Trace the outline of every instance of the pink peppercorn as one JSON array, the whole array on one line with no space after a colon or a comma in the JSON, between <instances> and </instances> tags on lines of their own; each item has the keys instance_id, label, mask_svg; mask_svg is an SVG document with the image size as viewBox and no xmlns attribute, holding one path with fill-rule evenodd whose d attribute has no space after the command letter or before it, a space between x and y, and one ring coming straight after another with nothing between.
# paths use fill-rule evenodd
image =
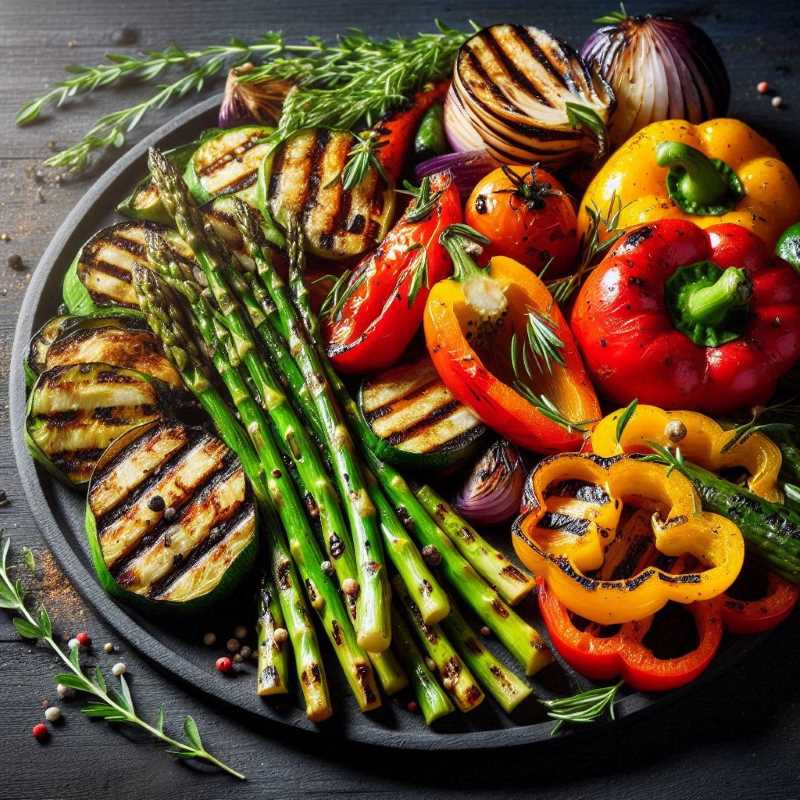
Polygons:
<instances>
[{"instance_id":1,"label":"pink peppercorn","mask_svg":"<svg viewBox=\"0 0 800 800\"><path fill-rule=\"evenodd\" d=\"M226 656L224 656L217 659L215 665L216 669L223 674L231 672L233 669L233 663L232 659Z\"/></svg>"},{"instance_id":2,"label":"pink peppercorn","mask_svg":"<svg viewBox=\"0 0 800 800\"><path fill-rule=\"evenodd\" d=\"M76 634L75 638L78 642L80 646L85 648L90 646L92 640L90 636L87 631L83 631Z\"/></svg>"},{"instance_id":3,"label":"pink peppercorn","mask_svg":"<svg viewBox=\"0 0 800 800\"><path fill-rule=\"evenodd\" d=\"M33 726L32 730L32 734L38 741L43 742L49 738L49 731L46 725L42 722L41 722Z\"/></svg>"},{"instance_id":4,"label":"pink peppercorn","mask_svg":"<svg viewBox=\"0 0 800 800\"><path fill-rule=\"evenodd\" d=\"M757 85L757 90L760 94L764 94L768 93L769 89L769 84L765 81L760 81Z\"/></svg>"}]
</instances>

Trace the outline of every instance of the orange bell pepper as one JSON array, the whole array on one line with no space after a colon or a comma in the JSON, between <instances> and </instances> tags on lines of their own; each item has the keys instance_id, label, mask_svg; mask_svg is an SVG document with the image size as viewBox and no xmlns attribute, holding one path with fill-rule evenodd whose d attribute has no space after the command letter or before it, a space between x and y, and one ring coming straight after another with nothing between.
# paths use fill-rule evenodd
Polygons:
<instances>
[{"instance_id":1,"label":"orange bell pepper","mask_svg":"<svg viewBox=\"0 0 800 800\"><path fill-rule=\"evenodd\" d=\"M784 229L800 217L800 187L791 170L779 157L776 149L747 125L735 119L719 118L695 126L683 120L669 120L652 123L633 136L612 155L590 183L583 198L578 219L578 235L585 235L590 225L589 209L596 208L603 213L622 204L618 227L625 228L665 218L689 220L703 228L722 223L734 223L756 233L771 249ZM601 227L600 236L605 239L608 233Z\"/></svg>"},{"instance_id":2,"label":"orange bell pepper","mask_svg":"<svg viewBox=\"0 0 800 800\"><path fill-rule=\"evenodd\" d=\"M452 225L441 239L454 261L454 276L434 284L425 307L424 328L428 351L443 382L455 396L501 436L536 453L556 453L580 448L589 423L601 416L596 394L587 376L569 326L542 280L521 264L502 255L492 258L483 269L466 253L470 238L486 243L486 239L464 225ZM536 355L535 350L541 343L530 344L531 326L535 327L545 344L550 343L549 356ZM516 366L511 350L516 345L518 362Z\"/></svg>"},{"instance_id":3,"label":"orange bell pepper","mask_svg":"<svg viewBox=\"0 0 800 800\"><path fill-rule=\"evenodd\" d=\"M701 500L689 480L677 471L670 472L662 465L624 457L612 460L566 453L541 461L529 478L528 495L530 510L514 524L513 543L518 556L534 573L545 578L550 589L569 610L600 624L615 624L644 619L670 602L691 603L718 597L735 581L744 561L744 540L738 527L725 517L701 510ZM617 536L624 504L634 498L645 498L633 504L651 503L658 509L650 518L656 550L669 558L688 554L707 567L704 571L673 575L652 565L628 578L608 581L586 575L604 565L606 550ZM590 507L582 518L583 525L562 529L547 526L546 515L550 514L548 491L556 484L574 480L600 487L606 501Z\"/></svg>"}]
</instances>

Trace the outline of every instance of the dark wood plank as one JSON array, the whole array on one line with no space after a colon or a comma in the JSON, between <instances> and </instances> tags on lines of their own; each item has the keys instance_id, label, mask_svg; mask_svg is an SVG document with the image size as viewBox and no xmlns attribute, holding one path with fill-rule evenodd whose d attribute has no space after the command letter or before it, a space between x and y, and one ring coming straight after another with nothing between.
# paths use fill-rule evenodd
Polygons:
<instances>
[{"instance_id":1,"label":"dark wood plank","mask_svg":"<svg viewBox=\"0 0 800 800\"><path fill-rule=\"evenodd\" d=\"M142 709L151 716L166 701L174 726L186 712L196 716L211 748L245 770L251 780L242 787L219 775L198 775L134 733L110 732L106 725L83 719L75 702L65 706L66 719L45 748L35 743L28 731L41 716L41 703L56 696L50 681L58 667L50 653L18 640L5 615L0 616L0 795L18 798L139 797L328 797L334 795L389 797L455 797L471 791L475 796L578 798L603 796L706 797L711 795L776 798L796 797L796 744L800 735L800 692L794 680L792 656L800 647L797 622L784 627L738 669L650 718L601 733L557 743L534 758L521 751L486 756L407 755L325 742L235 720L179 688L131 652L98 658L106 666L119 657L129 665L134 693ZM352 24L385 34L428 28L434 15L458 25L471 16L484 23L510 19L538 24L579 45L606 4L574 0L539 6L518 2L448 4L429 0L378 4L371 0L335 4L316 0L286 0L208 3L144 0L124 6L110 0L82 4L7 0L0 5L0 117L4 133L0 162L0 233L10 233L12 241L0 243L0 363L7 366L15 320L29 276L5 268L7 256L18 252L32 268L63 217L89 185L86 178L54 186L48 176L39 201L33 169L46 154L49 140L64 144L82 133L96 116L147 95L147 89L133 86L73 102L70 113L58 112L22 133L12 127L16 109L71 62L95 63L112 44L112 33L123 24L139 31L138 48L162 47L172 39L192 48L236 34L247 39L262 29L281 28L292 38L315 32L329 37ZM795 166L800 160L793 143L800 118L800 98L791 95L800 60L796 44L800 17L788 2L695 3L687 0L665 4L672 10L691 13L718 42L730 69L734 90L733 111L775 139ZM29 545L38 551L47 580L41 591L64 633L89 628L99 646L114 637L56 576L25 506L10 449L7 415L7 367L3 367L0 397L0 484L13 503L0 510L0 524L12 535L15 546ZM753 88L763 78L778 86L787 100L787 110L775 111ZM154 115L134 136L153 128L175 111L171 108Z\"/></svg>"}]
</instances>

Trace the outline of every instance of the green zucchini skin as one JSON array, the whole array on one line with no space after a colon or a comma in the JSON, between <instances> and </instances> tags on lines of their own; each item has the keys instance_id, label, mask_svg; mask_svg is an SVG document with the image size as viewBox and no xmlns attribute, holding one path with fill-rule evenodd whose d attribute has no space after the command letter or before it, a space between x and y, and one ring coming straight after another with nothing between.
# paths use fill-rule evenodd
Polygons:
<instances>
[{"instance_id":1,"label":"green zucchini skin","mask_svg":"<svg viewBox=\"0 0 800 800\"><path fill-rule=\"evenodd\" d=\"M427 470L454 466L473 456L486 436L487 429L473 413L453 396L441 381L429 357L423 354L419 359L394 366L363 381L358 392L358 407L370 430L369 447L379 458L399 467Z\"/></svg>"},{"instance_id":2,"label":"green zucchini skin","mask_svg":"<svg viewBox=\"0 0 800 800\"><path fill-rule=\"evenodd\" d=\"M205 137L187 161L184 172L184 178L191 194L202 205L222 195L234 193L255 183L260 163L271 150L273 144L264 141L275 130L269 126L247 125L220 131Z\"/></svg>"},{"instance_id":3,"label":"green zucchini skin","mask_svg":"<svg viewBox=\"0 0 800 800\"><path fill-rule=\"evenodd\" d=\"M176 260L190 272L194 269L191 250L180 238L175 231L152 222L142 221L127 221L109 226L96 233L82 247L65 275L62 291L64 302L70 314L82 316L104 312L110 314L138 313L138 305L132 283L132 272L138 266L148 266L145 242L145 234L148 229L161 233L168 242Z\"/></svg>"},{"instance_id":4,"label":"green zucchini skin","mask_svg":"<svg viewBox=\"0 0 800 800\"><path fill-rule=\"evenodd\" d=\"M149 175L145 175L136 185L133 190L116 208L117 212L127 218L135 220L145 220L170 225L172 221L161 201L158 192ZM165 156L174 164L179 171L183 171L192 155L201 142L196 140L164 152Z\"/></svg>"},{"instance_id":5,"label":"green zucchini skin","mask_svg":"<svg viewBox=\"0 0 800 800\"><path fill-rule=\"evenodd\" d=\"M395 194L371 166L359 185L345 191L340 179L356 139L351 132L318 128L297 131L272 149L259 168L257 195L258 208L265 219L271 219L284 228L290 215L300 220L308 250L319 257L335 260L357 257L373 247L385 236L393 217Z\"/></svg>"},{"instance_id":6,"label":"green zucchini skin","mask_svg":"<svg viewBox=\"0 0 800 800\"><path fill-rule=\"evenodd\" d=\"M98 363L54 367L41 373L28 396L25 425L25 439L33 458L60 481L75 488L86 485L97 460L110 442L132 427L161 418L167 408L175 408L179 394L155 379L143 373Z\"/></svg>"},{"instance_id":7,"label":"green zucchini skin","mask_svg":"<svg viewBox=\"0 0 800 800\"><path fill-rule=\"evenodd\" d=\"M793 583L800 583L800 513L787 506L765 500L749 491L687 461L681 468L684 473L693 483L701 498L704 508L729 518L739 526L750 550L763 559L776 572Z\"/></svg>"},{"instance_id":8,"label":"green zucchini skin","mask_svg":"<svg viewBox=\"0 0 800 800\"><path fill-rule=\"evenodd\" d=\"M87 494L85 525L92 563L99 582L110 595L144 612L179 617L209 610L231 593L250 573L257 559L259 545L257 512L249 484L231 451L205 430L172 423L154 422L133 428L113 442L100 459ZM151 518L137 544L143 557L164 543L164 534L180 524L181 518L199 504L214 505L214 492L231 469L236 471L235 479L242 485L242 497L233 511L223 508L216 508L213 522L230 512L230 518L221 521L222 539L209 545L208 533L185 558L172 561L169 577L185 569L184 577L191 570L218 559L219 575L212 573L209 580L203 582L201 592L167 599L172 581L168 579L163 592L151 585L139 586L135 592L124 585L126 569L107 563L103 550L102 538L104 521L136 508L137 502ZM159 434L169 430L186 432L187 454L192 452L192 442L210 441L224 453L228 466L221 465L205 484L195 487L176 509L178 515L172 525L165 521L162 512L153 512L147 505L160 481L180 464L181 453L173 451L152 461L128 495L121 494L117 503L98 518L93 511L93 493L111 471L123 469L129 460L141 455ZM212 535L217 526L213 524L208 530ZM143 541L149 535L153 542Z\"/></svg>"}]
</instances>

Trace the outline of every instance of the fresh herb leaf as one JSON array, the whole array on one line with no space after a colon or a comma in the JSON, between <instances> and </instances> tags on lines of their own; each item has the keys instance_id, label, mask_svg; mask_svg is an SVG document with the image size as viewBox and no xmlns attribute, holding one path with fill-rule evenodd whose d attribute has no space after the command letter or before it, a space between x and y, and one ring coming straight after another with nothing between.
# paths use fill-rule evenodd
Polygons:
<instances>
[{"instance_id":1,"label":"fresh herb leaf","mask_svg":"<svg viewBox=\"0 0 800 800\"><path fill-rule=\"evenodd\" d=\"M623 682L611 686L594 688L568 697L542 701L547 710L548 716L558 721L551 732L551 736L558 732L564 723L579 724L584 724L593 722L601 717L607 712L611 720L615 719L614 704Z\"/></svg>"},{"instance_id":2,"label":"fresh herb leaf","mask_svg":"<svg viewBox=\"0 0 800 800\"><path fill-rule=\"evenodd\" d=\"M620 7L618 11L614 11L593 20L594 24L605 25L616 25L623 22L629 18L627 11L623 3L620 3Z\"/></svg>"},{"instance_id":3,"label":"fresh herb leaf","mask_svg":"<svg viewBox=\"0 0 800 800\"><path fill-rule=\"evenodd\" d=\"M580 285L587 274L596 266L600 259L618 240L625 232L619 226L621 214L625 207L617 193L612 193L607 211L603 214L594 203L586 208L589 219L589 225L581 243L581 256L577 267L572 274L549 282L548 287L557 303L564 305ZM603 231L607 238L601 238Z\"/></svg>"},{"instance_id":4,"label":"fresh herb leaf","mask_svg":"<svg viewBox=\"0 0 800 800\"><path fill-rule=\"evenodd\" d=\"M524 335L518 339L516 332L511 337L511 361L515 374L519 373L518 366L521 360L526 376L532 380L536 377L530 363L531 357L539 372L547 371L552 374L553 362L563 366L565 362L561 352L564 347L564 343L558 335L555 324L548 314L534 309L529 308L525 316L525 326Z\"/></svg>"},{"instance_id":5,"label":"fresh herb leaf","mask_svg":"<svg viewBox=\"0 0 800 800\"><path fill-rule=\"evenodd\" d=\"M404 218L406 222L417 223L423 221L429 216L436 206L441 196L441 192L432 193L430 182L430 178L427 176L422 179L419 189L414 190L413 185L406 184L415 198L414 206L405 212Z\"/></svg>"},{"instance_id":6,"label":"fresh herb leaf","mask_svg":"<svg viewBox=\"0 0 800 800\"><path fill-rule=\"evenodd\" d=\"M733 436L728 440L720 452L727 452L746 440L753 434L758 432L767 433L786 433L795 430L796 425L788 422L776 421L759 423L759 420L769 415L792 414L793 404L797 399L797 395L788 399L770 406L753 408L750 420L735 427Z\"/></svg>"},{"instance_id":7,"label":"fresh herb leaf","mask_svg":"<svg viewBox=\"0 0 800 800\"><path fill-rule=\"evenodd\" d=\"M379 149L384 146L386 142L380 140L377 131L370 130L356 136L357 140L351 148L348 155L348 159L341 173L341 181L344 190L352 190L363 181L371 166L378 173L385 183L389 184L389 179L377 154Z\"/></svg>"},{"instance_id":8,"label":"fresh herb leaf","mask_svg":"<svg viewBox=\"0 0 800 800\"><path fill-rule=\"evenodd\" d=\"M411 268L411 280L409 286L407 302L409 308L413 305L422 287L430 288L429 267L427 249L418 244L417 248L419 251L415 259Z\"/></svg>"},{"instance_id":9,"label":"fresh herb leaf","mask_svg":"<svg viewBox=\"0 0 800 800\"><path fill-rule=\"evenodd\" d=\"M20 582L12 580L9 574L8 556L10 543L0 530L0 595L3 599L2 607L8 608L19 616L12 616L12 624L23 638L41 639L70 671L55 675L55 682L92 696L93 700L81 709L86 716L102 718L109 722L116 722L138 727L170 746L170 751L181 757L203 760L239 779L244 779L244 775L238 772L208 752L203 746L193 718L186 718L185 729L190 745L175 739L163 731L163 706L158 727L153 727L136 714L129 688L124 676L120 676L120 693L109 693L99 667L94 672L94 682L82 672L78 648L73 646L68 655L53 638L50 616L44 607L40 608L35 618L25 603L24 590Z\"/></svg>"},{"instance_id":10,"label":"fresh herb leaf","mask_svg":"<svg viewBox=\"0 0 800 800\"><path fill-rule=\"evenodd\" d=\"M364 269L353 279L351 270L344 270L332 287L321 306L319 314L320 318L329 318L334 321L338 319L344 306L348 300L365 280L367 276L368 270Z\"/></svg>"},{"instance_id":11,"label":"fresh herb leaf","mask_svg":"<svg viewBox=\"0 0 800 800\"><path fill-rule=\"evenodd\" d=\"M617 445L619 446L625 429L635 413L638 406L638 399L634 398L624 410L617 421L615 432L615 440Z\"/></svg>"}]
</instances>

